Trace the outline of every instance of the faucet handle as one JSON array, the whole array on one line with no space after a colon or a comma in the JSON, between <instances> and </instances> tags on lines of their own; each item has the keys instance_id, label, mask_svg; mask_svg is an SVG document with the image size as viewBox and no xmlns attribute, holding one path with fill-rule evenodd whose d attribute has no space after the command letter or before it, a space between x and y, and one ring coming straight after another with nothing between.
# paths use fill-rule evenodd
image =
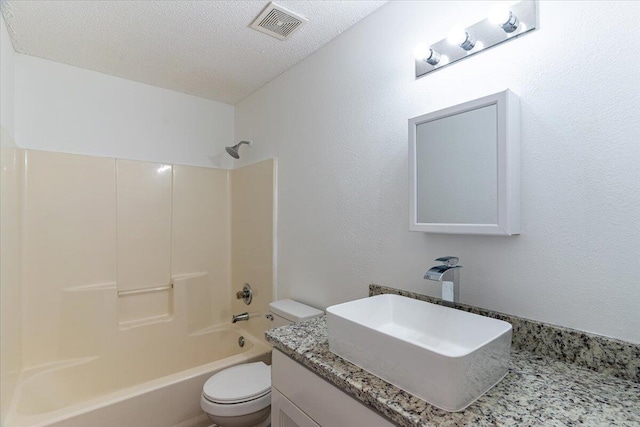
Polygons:
<instances>
[{"instance_id":1,"label":"faucet handle","mask_svg":"<svg viewBox=\"0 0 640 427\"><path fill-rule=\"evenodd\" d=\"M456 266L459 261L459 258L454 256L446 256L435 259L435 261L439 261L444 263L447 266L451 267Z\"/></svg>"},{"instance_id":2,"label":"faucet handle","mask_svg":"<svg viewBox=\"0 0 640 427\"><path fill-rule=\"evenodd\" d=\"M253 293L251 287L248 283L245 283L242 290L237 292L236 293L236 299L241 299L243 300L245 304L249 305L252 301L252 297Z\"/></svg>"}]
</instances>

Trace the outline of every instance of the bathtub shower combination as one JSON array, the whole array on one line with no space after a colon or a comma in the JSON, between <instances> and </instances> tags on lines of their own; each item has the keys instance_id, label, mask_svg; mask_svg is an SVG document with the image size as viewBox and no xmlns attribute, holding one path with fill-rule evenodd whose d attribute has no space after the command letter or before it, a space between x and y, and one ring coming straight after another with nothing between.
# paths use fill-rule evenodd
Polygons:
<instances>
[{"instance_id":1,"label":"bathtub shower combination","mask_svg":"<svg viewBox=\"0 0 640 427\"><path fill-rule=\"evenodd\" d=\"M200 408L199 401L204 382L213 374L230 366L251 361L268 361L270 348L264 341L251 335L236 325L213 326L184 333L197 323L194 319L205 314L195 309L187 310L186 302L193 297L192 293L202 291L203 275L190 275L185 277L175 277L173 291L174 315L167 319L131 325L119 326L116 318L117 289L112 285L68 290L77 303L84 303L88 313L94 314L84 320L90 326L113 325L112 331L102 331L112 338L108 349L101 355L62 360L25 371L18 383L7 421L13 427L34 426L79 427L83 426L102 427L124 425L138 426L175 425L186 427L207 426L210 422ZM154 408L151 413L140 408ZM102 304L110 299L110 304ZM78 340L85 338L77 335Z\"/></svg>"}]
</instances>

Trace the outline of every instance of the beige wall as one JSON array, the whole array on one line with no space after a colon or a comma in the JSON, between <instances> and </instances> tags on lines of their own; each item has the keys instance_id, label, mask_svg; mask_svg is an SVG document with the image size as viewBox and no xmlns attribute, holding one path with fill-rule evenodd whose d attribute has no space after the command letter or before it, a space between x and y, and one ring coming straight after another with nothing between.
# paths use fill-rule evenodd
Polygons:
<instances>
[{"instance_id":1,"label":"beige wall","mask_svg":"<svg viewBox=\"0 0 640 427\"><path fill-rule=\"evenodd\" d=\"M154 339L175 340L179 335L228 321L230 314L229 290L230 264L229 197L228 171L188 166L178 166L40 151L27 151L24 222L23 319L23 366L30 367L66 358L109 353L127 346L121 331L160 322L164 327L154 328ZM174 282L175 289L120 296L119 292L167 285ZM142 329L126 335L143 339Z\"/></svg>"},{"instance_id":2,"label":"beige wall","mask_svg":"<svg viewBox=\"0 0 640 427\"><path fill-rule=\"evenodd\" d=\"M119 291L165 286L171 282L171 240L172 218L172 165L124 160L116 160L117 202L117 286Z\"/></svg>"},{"instance_id":3,"label":"beige wall","mask_svg":"<svg viewBox=\"0 0 640 427\"><path fill-rule=\"evenodd\" d=\"M21 366L21 303L20 275L21 253L20 216L21 200L21 185L23 166L23 151L15 148L14 115L14 65L15 55L3 17L0 14L0 148L0 236L0 412L0 425L4 425L7 404L11 400Z\"/></svg>"},{"instance_id":4,"label":"beige wall","mask_svg":"<svg viewBox=\"0 0 640 427\"><path fill-rule=\"evenodd\" d=\"M232 240L231 271L231 289L234 296L232 300L232 312L236 314L248 311L251 316L245 327L256 337L264 339L264 331L270 326L265 316L268 312L268 305L274 299L273 284L274 271L273 267L274 217L274 186L276 160L270 159L231 171ZM235 300L235 292L241 290L244 283L249 283L254 291L253 302L248 307L241 300Z\"/></svg>"},{"instance_id":5,"label":"beige wall","mask_svg":"<svg viewBox=\"0 0 640 427\"><path fill-rule=\"evenodd\" d=\"M23 362L25 366L33 366L57 359L61 334L63 289L116 282L116 194L115 163L113 159L37 151L26 151L27 166L25 186L23 295L24 324L23 329L24 345Z\"/></svg>"},{"instance_id":6,"label":"beige wall","mask_svg":"<svg viewBox=\"0 0 640 427\"><path fill-rule=\"evenodd\" d=\"M21 289L20 285L21 275L21 220L22 176L24 161L23 150L2 146L0 156L0 307L0 425L4 425L7 406L12 397L21 367ZM10 138L0 126L0 139Z\"/></svg>"},{"instance_id":7,"label":"beige wall","mask_svg":"<svg viewBox=\"0 0 640 427\"><path fill-rule=\"evenodd\" d=\"M208 294L191 304L203 304L208 302L211 306L211 323L215 324L228 322L231 315L229 299L230 289L230 246L231 232L230 228L229 171L225 170L185 166L174 166L173 171L172 247L171 270L173 275L181 275L197 272L208 272L210 285L207 289Z\"/></svg>"}]
</instances>

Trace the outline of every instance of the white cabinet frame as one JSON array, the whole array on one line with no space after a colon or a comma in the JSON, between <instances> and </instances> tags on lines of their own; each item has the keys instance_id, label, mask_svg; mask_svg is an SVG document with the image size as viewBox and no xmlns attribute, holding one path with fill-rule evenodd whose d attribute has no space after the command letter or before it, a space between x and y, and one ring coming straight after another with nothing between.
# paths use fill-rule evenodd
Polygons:
<instances>
[{"instance_id":1,"label":"white cabinet frame","mask_svg":"<svg viewBox=\"0 0 640 427\"><path fill-rule=\"evenodd\" d=\"M511 235L520 233L520 110L518 97L510 89L448 108L409 119L409 170L410 192L410 230L434 233L494 235ZM417 170L416 143L417 125L488 106L497 105L497 224L418 223L417 208Z\"/></svg>"}]
</instances>

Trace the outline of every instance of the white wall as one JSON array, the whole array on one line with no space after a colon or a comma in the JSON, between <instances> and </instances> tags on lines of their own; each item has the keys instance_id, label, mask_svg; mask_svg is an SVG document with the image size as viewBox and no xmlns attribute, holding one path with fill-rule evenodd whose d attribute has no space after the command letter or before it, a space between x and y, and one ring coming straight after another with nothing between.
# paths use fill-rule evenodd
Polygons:
<instances>
[{"instance_id":1,"label":"white wall","mask_svg":"<svg viewBox=\"0 0 640 427\"><path fill-rule=\"evenodd\" d=\"M279 157L279 297L291 297L320 307L364 296L371 282L439 295L438 286L421 278L437 256L458 255L464 268L461 275L462 302L640 343L640 119L640 52L629 44L640 38L640 2L544 2L540 3L540 30L415 81L412 52L417 42L438 42L453 25L468 25L485 17L491 2L390 2L306 59L236 105L236 138L254 140L254 146L244 152L243 163L274 156ZM419 115L505 89L511 88L522 100L522 235L511 237L436 235L408 231L407 118Z\"/></svg>"},{"instance_id":2,"label":"white wall","mask_svg":"<svg viewBox=\"0 0 640 427\"><path fill-rule=\"evenodd\" d=\"M14 133L14 67L15 55L3 16L0 13L0 133L2 136L0 139L2 146L7 146L14 145L13 141Z\"/></svg>"},{"instance_id":3,"label":"white wall","mask_svg":"<svg viewBox=\"0 0 640 427\"><path fill-rule=\"evenodd\" d=\"M16 143L23 148L147 161L210 167L231 167L231 159L224 151L224 146L234 144L234 110L233 106L127 80L31 56L15 54L15 113Z\"/></svg>"}]
</instances>

